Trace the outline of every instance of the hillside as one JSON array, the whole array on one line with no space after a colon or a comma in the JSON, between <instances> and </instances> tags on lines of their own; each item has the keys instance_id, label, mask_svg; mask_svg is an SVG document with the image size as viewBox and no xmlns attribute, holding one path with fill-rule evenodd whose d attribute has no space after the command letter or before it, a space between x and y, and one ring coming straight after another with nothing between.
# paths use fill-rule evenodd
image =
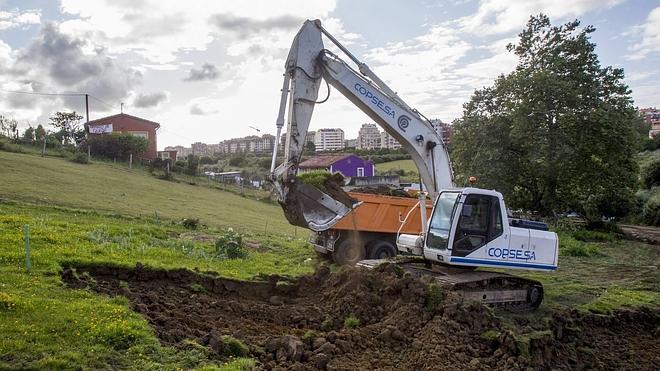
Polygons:
<instances>
[{"instance_id":1,"label":"hillside","mask_svg":"<svg viewBox=\"0 0 660 371\"><path fill-rule=\"evenodd\" d=\"M293 235L297 232L286 221L280 208L276 205L247 198L231 193L205 187L160 180L139 169L128 169L124 164L94 163L85 165L73 163L63 159L5 152L0 152L0 160L3 164L0 168L0 198L58 205L128 215L157 216L168 219L198 218L205 224L216 226L231 226L240 230L264 231L268 223L267 230L284 235Z\"/></svg>"}]
</instances>

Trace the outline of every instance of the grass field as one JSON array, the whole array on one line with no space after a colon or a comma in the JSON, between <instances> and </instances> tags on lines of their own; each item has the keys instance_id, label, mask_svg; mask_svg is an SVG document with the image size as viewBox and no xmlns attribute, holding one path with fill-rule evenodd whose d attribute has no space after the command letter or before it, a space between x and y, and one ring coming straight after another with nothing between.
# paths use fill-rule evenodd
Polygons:
<instances>
[{"instance_id":1,"label":"grass field","mask_svg":"<svg viewBox=\"0 0 660 371\"><path fill-rule=\"evenodd\" d=\"M212 361L200 347L174 348L162 346L145 319L132 311L125 298L112 299L84 290L72 290L64 286L60 277L61 269L71 263L108 263L132 266L139 262L152 267L193 269L216 272L222 276L250 279L261 274L299 275L311 272L317 263L313 251L305 241L306 231L295 230L286 223L278 206L207 187L158 180L142 170L127 170L124 165L100 164L82 165L55 158L42 158L34 155L0 152L0 275L0 369L87 369L91 368L168 369L215 369L236 370L250 368L254 361L242 358L222 365ZM573 308L604 313L622 306L660 305L660 249L656 246L616 238L611 235L595 235L600 242L580 242L572 232L560 232L560 269L554 273L517 271L513 273L540 280L544 285L546 298L540 310L526 318L549 316L554 309ZM214 243L227 227L241 230L249 244L248 256L243 259L226 259L217 254ZM26 274L23 234L25 224L31 229L32 271ZM178 220L187 217L200 218L204 225L197 230L186 229Z\"/></svg>"},{"instance_id":2,"label":"grass field","mask_svg":"<svg viewBox=\"0 0 660 371\"><path fill-rule=\"evenodd\" d=\"M268 230L283 235L293 235L297 232L286 221L279 206L206 187L166 181L157 179L141 169L128 169L125 164L95 163L85 165L73 163L60 158L42 157L26 154L0 152L0 197L13 200L19 200L131 215L156 216L169 219L198 218L205 224L216 226L231 226L239 230Z\"/></svg>"},{"instance_id":3,"label":"grass field","mask_svg":"<svg viewBox=\"0 0 660 371\"><path fill-rule=\"evenodd\" d=\"M412 159L405 160L400 160L387 162L376 164L376 171L380 173L385 172L389 170L403 170L407 173L413 173L418 174L417 168Z\"/></svg>"}]
</instances>

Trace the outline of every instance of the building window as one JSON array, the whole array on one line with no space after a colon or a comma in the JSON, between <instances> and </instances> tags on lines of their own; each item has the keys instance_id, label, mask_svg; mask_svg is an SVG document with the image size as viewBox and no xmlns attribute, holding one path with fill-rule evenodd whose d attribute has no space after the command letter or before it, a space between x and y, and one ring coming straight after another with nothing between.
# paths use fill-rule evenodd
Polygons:
<instances>
[{"instance_id":1,"label":"building window","mask_svg":"<svg viewBox=\"0 0 660 371\"><path fill-rule=\"evenodd\" d=\"M358 167L357 170L357 176L360 177L364 177L364 167Z\"/></svg>"}]
</instances>

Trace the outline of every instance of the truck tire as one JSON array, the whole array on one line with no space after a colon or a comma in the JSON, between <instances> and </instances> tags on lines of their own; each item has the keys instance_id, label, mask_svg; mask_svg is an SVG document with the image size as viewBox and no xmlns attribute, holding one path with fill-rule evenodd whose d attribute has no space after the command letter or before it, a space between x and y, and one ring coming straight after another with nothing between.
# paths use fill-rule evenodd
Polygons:
<instances>
[{"instance_id":1,"label":"truck tire","mask_svg":"<svg viewBox=\"0 0 660 371\"><path fill-rule=\"evenodd\" d=\"M355 244L351 238L346 238L338 244L336 244L333 252L332 257L335 263L341 265L354 265L361 260L365 259L366 254L366 250L364 246L360 244Z\"/></svg>"},{"instance_id":2,"label":"truck tire","mask_svg":"<svg viewBox=\"0 0 660 371\"><path fill-rule=\"evenodd\" d=\"M372 243L369 249L369 259L383 259L396 256L397 250L395 246L391 242L379 240Z\"/></svg>"}]
</instances>

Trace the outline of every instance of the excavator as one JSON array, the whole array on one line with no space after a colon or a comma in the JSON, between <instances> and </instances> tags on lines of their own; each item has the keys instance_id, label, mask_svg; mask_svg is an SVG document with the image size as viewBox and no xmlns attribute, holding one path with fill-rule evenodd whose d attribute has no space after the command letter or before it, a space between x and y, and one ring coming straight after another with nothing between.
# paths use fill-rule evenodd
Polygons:
<instances>
[{"instance_id":1,"label":"excavator","mask_svg":"<svg viewBox=\"0 0 660 371\"><path fill-rule=\"evenodd\" d=\"M353 235L367 232L360 230L361 220L377 218L376 211L367 207L381 201L360 201L359 195L344 193L340 187L319 188L299 181L298 172L307 133L315 105L327 102L332 86L397 140L411 157L418 168L422 184L417 203L409 207L404 219L401 214L389 216L389 223L408 224L412 209L419 209L418 233L402 233L402 228L387 234L372 234L384 240L395 241L399 256L394 259L364 259L363 254L357 254L357 261L351 261L359 266L372 269L389 261L415 276L430 276L444 287L456 292L462 299L494 305L528 309L538 308L543 298L543 288L540 282L497 271L489 271L482 268L496 268L553 271L558 267L558 237L545 223L510 218L502 194L496 191L471 187L455 187L451 163L445 144L428 119L405 102L364 63L357 58L323 27L319 20L307 20L296 35L286 61L278 116L276 123L278 144L287 114L286 138L282 163L276 167L277 147L273 152L271 164L271 182L285 216L291 224L309 229L328 242L315 244L323 248L346 248L363 242L346 237L352 233L344 233L343 242L334 226L352 219ZM323 35L355 64L355 68L324 47ZM317 100L322 81L326 83L328 94L323 100ZM387 204L385 195L382 204Z\"/></svg>"}]
</instances>

